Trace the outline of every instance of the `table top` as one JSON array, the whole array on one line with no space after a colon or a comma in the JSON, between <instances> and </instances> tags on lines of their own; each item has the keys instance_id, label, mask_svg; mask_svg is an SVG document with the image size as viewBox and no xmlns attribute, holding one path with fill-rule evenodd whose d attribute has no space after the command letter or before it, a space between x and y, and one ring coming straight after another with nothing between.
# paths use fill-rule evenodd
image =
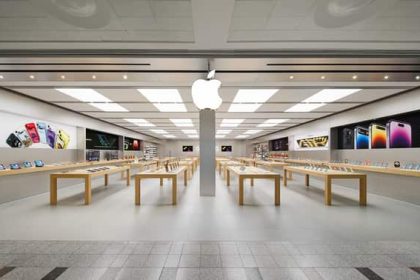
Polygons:
<instances>
[{"instance_id":1,"label":"table top","mask_svg":"<svg viewBox=\"0 0 420 280\"><path fill-rule=\"evenodd\" d=\"M276 175L280 176L280 174L278 173L273 172L260 168L256 167L242 166L228 166L227 168L238 175L243 175L262 176L260 175L272 176Z\"/></svg>"},{"instance_id":2,"label":"table top","mask_svg":"<svg viewBox=\"0 0 420 280\"><path fill-rule=\"evenodd\" d=\"M186 168L185 166L181 166L178 168L167 172L164 168L155 169L151 170L142 171L134 175L135 176L141 176L146 175L144 176L151 175L161 176L170 175L176 175L186 170Z\"/></svg>"},{"instance_id":3,"label":"table top","mask_svg":"<svg viewBox=\"0 0 420 280\"><path fill-rule=\"evenodd\" d=\"M124 170L128 170L130 168L127 166L103 166L99 167L95 167L83 169L79 169L56 173L50 175L61 177L59 176L68 177L75 176L73 177L82 176L87 176L85 175L93 176L97 176L124 171Z\"/></svg>"},{"instance_id":4,"label":"table top","mask_svg":"<svg viewBox=\"0 0 420 280\"><path fill-rule=\"evenodd\" d=\"M130 166L140 166L153 165L157 164L157 160L150 160L146 161L139 161L130 163Z\"/></svg>"},{"instance_id":5,"label":"table top","mask_svg":"<svg viewBox=\"0 0 420 280\"><path fill-rule=\"evenodd\" d=\"M276 166L288 166L289 164L285 162L277 162L271 161L257 160L255 163L258 165Z\"/></svg>"},{"instance_id":6,"label":"table top","mask_svg":"<svg viewBox=\"0 0 420 280\"><path fill-rule=\"evenodd\" d=\"M118 159L120 160L98 161L93 161L89 162L85 161L81 162L73 162L53 164L49 164L42 167L37 167L25 168L14 170L6 169L8 170L0 170L0 176L15 175L26 174L40 172L56 171L60 170L73 169L94 166L98 166L103 165L101 166L112 164L119 164L128 163L133 161L133 159Z\"/></svg>"},{"instance_id":7,"label":"table top","mask_svg":"<svg viewBox=\"0 0 420 280\"><path fill-rule=\"evenodd\" d=\"M299 166L287 166L283 168L286 170L302 173L316 175L327 176L331 175L332 176L340 176L344 177L359 176L366 176L366 174L353 172L343 171L339 170L325 169L312 169L307 167Z\"/></svg>"},{"instance_id":8,"label":"table top","mask_svg":"<svg viewBox=\"0 0 420 280\"><path fill-rule=\"evenodd\" d=\"M221 165L226 166L244 166L244 163L238 162L240 161L229 160L227 161L225 161L221 162Z\"/></svg>"}]
</instances>

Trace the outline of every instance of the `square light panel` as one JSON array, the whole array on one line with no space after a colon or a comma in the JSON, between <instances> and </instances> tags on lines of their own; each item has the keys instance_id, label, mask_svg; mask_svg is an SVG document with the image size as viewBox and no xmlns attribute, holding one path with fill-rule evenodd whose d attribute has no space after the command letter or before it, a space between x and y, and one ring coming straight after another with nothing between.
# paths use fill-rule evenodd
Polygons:
<instances>
[{"instance_id":1,"label":"square light panel","mask_svg":"<svg viewBox=\"0 0 420 280\"><path fill-rule=\"evenodd\" d=\"M193 129L185 129L187 130L183 129L182 132L185 134L197 134L197 130Z\"/></svg>"},{"instance_id":2,"label":"square light panel","mask_svg":"<svg viewBox=\"0 0 420 280\"><path fill-rule=\"evenodd\" d=\"M285 112L309 112L321 107L325 105L324 103L299 103L295 105L286 110Z\"/></svg>"},{"instance_id":3,"label":"square light panel","mask_svg":"<svg viewBox=\"0 0 420 280\"><path fill-rule=\"evenodd\" d=\"M144 119L123 119L126 121L134 124L141 127L154 127L155 125Z\"/></svg>"},{"instance_id":4,"label":"square light panel","mask_svg":"<svg viewBox=\"0 0 420 280\"><path fill-rule=\"evenodd\" d=\"M233 101L233 103L263 103L265 102L273 96L278 90L279 89L239 89Z\"/></svg>"},{"instance_id":5,"label":"square light panel","mask_svg":"<svg viewBox=\"0 0 420 280\"><path fill-rule=\"evenodd\" d=\"M267 120L262 123L256 126L259 127L272 127L277 125L281 123L283 123L289 121L289 119L269 119Z\"/></svg>"},{"instance_id":6,"label":"square light panel","mask_svg":"<svg viewBox=\"0 0 420 280\"><path fill-rule=\"evenodd\" d=\"M187 110L184 104L182 103L153 103L154 106L161 112L187 112Z\"/></svg>"},{"instance_id":7,"label":"square light panel","mask_svg":"<svg viewBox=\"0 0 420 280\"><path fill-rule=\"evenodd\" d=\"M216 133L216 135L220 135L224 134L224 135L228 134L233 130L217 130Z\"/></svg>"},{"instance_id":8,"label":"square light panel","mask_svg":"<svg viewBox=\"0 0 420 280\"><path fill-rule=\"evenodd\" d=\"M362 89L324 89L302 101L303 103L306 102L310 103L315 102L320 102L324 103L333 102L360 91Z\"/></svg>"},{"instance_id":9,"label":"square light panel","mask_svg":"<svg viewBox=\"0 0 420 280\"><path fill-rule=\"evenodd\" d=\"M255 134L260 132L263 130L248 130L243 133L245 134Z\"/></svg>"},{"instance_id":10,"label":"square light panel","mask_svg":"<svg viewBox=\"0 0 420 280\"><path fill-rule=\"evenodd\" d=\"M229 108L228 111L229 112L255 112L260 106L261 108L262 103L232 103Z\"/></svg>"},{"instance_id":11,"label":"square light panel","mask_svg":"<svg viewBox=\"0 0 420 280\"><path fill-rule=\"evenodd\" d=\"M176 89L137 89L148 101L152 103L163 102L180 102L182 103L183 101L178 90Z\"/></svg>"},{"instance_id":12,"label":"square light panel","mask_svg":"<svg viewBox=\"0 0 420 280\"><path fill-rule=\"evenodd\" d=\"M150 131L154 132L152 133L161 134L168 134L167 131L166 131L162 129L150 129Z\"/></svg>"},{"instance_id":13,"label":"square light panel","mask_svg":"<svg viewBox=\"0 0 420 280\"><path fill-rule=\"evenodd\" d=\"M223 119L220 125L222 127L236 127L240 125L245 119Z\"/></svg>"},{"instance_id":14,"label":"square light panel","mask_svg":"<svg viewBox=\"0 0 420 280\"><path fill-rule=\"evenodd\" d=\"M180 127L192 127L194 126L191 119L170 119L170 120L175 126Z\"/></svg>"}]
</instances>

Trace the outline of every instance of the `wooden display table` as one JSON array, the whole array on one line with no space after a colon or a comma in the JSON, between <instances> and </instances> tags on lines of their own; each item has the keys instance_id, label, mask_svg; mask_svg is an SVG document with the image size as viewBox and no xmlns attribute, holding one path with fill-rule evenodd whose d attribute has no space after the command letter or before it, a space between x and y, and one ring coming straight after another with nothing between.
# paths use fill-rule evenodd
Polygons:
<instances>
[{"instance_id":1,"label":"wooden display table","mask_svg":"<svg viewBox=\"0 0 420 280\"><path fill-rule=\"evenodd\" d=\"M59 178L64 179L85 179L85 204L87 205L91 203L91 192L92 178L100 176L104 176L104 185L107 186L108 184L109 175L112 174L126 171L126 178L127 186L131 185L130 184L130 168L127 166L104 166L100 167L88 169L74 170L66 172L50 174L50 205L57 205L57 187ZM104 168L103 170L93 171L94 169L98 169L100 168Z\"/></svg>"},{"instance_id":2,"label":"wooden display table","mask_svg":"<svg viewBox=\"0 0 420 280\"><path fill-rule=\"evenodd\" d=\"M188 176L187 174L188 170L184 165L175 170L168 172L163 168L141 172L134 175L135 181L135 205L141 205L141 180L147 179L160 178L160 186L163 186L163 178L167 178L172 180L172 203L174 206L177 202L177 182L179 174L184 173L184 186L187 186L187 180Z\"/></svg>"},{"instance_id":3,"label":"wooden display table","mask_svg":"<svg viewBox=\"0 0 420 280\"><path fill-rule=\"evenodd\" d=\"M251 166L255 166L256 159L244 157L238 157L240 158L236 158L236 159L245 164Z\"/></svg>"},{"instance_id":4,"label":"wooden display table","mask_svg":"<svg viewBox=\"0 0 420 280\"><path fill-rule=\"evenodd\" d=\"M198 167L199 162L199 158L197 157L193 157L189 158L185 158L184 160L188 160L193 161L194 173L195 171Z\"/></svg>"},{"instance_id":5,"label":"wooden display table","mask_svg":"<svg viewBox=\"0 0 420 280\"><path fill-rule=\"evenodd\" d=\"M283 162L267 161L259 160L255 162L255 165L256 167L261 166L268 167L270 171L273 171L275 167L276 168L280 168L284 169L285 166L287 166L291 165L285 162ZM288 179L292 179L292 173L290 172L288 172Z\"/></svg>"},{"instance_id":6,"label":"wooden display table","mask_svg":"<svg viewBox=\"0 0 420 280\"><path fill-rule=\"evenodd\" d=\"M251 179L251 186L253 186L254 179L274 179L274 203L276 206L280 205L280 174L268 171L260 168L250 167L228 166L226 170L226 176L227 186L230 186L230 173L232 172L238 175L239 183L239 205L243 205L244 199L244 179Z\"/></svg>"},{"instance_id":7,"label":"wooden display table","mask_svg":"<svg viewBox=\"0 0 420 280\"><path fill-rule=\"evenodd\" d=\"M156 160L149 160L147 161L143 161L133 162L129 164L130 168L139 168L143 170L147 168L153 167L151 168L157 168L158 166L158 161Z\"/></svg>"},{"instance_id":8,"label":"wooden display table","mask_svg":"<svg viewBox=\"0 0 420 280\"><path fill-rule=\"evenodd\" d=\"M195 165L193 160L181 160L178 162L180 166L185 166L187 168L188 172L187 172L189 179L191 179L194 173L195 169L194 167Z\"/></svg>"},{"instance_id":9,"label":"wooden display table","mask_svg":"<svg viewBox=\"0 0 420 280\"><path fill-rule=\"evenodd\" d=\"M174 157L164 157L166 158L161 158L157 160L158 162L158 167L164 167L165 164L171 161L173 161L177 159Z\"/></svg>"},{"instance_id":10,"label":"wooden display table","mask_svg":"<svg viewBox=\"0 0 420 280\"><path fill-rule=\"evenodd\" d=\"M232 160L228 158L216 157L215 162L216 160L216 162L215 166L218 171L219 169L219 173L220 173L221 165L221 163Z\"/></svg>"},{"instance_id":11,"label":"wooden display table","mask_svg":"<svg viewBox=\"0 0 420 280\"><path fill-rule=\"evenodd\" d=\"M332 170L327 170L327 171L311 169L303 167L291 166L285 166L284 169L284 175L283 179L285 188L287 185L287 179L286 172L294 172L306 175L305 176L305 184L308 188L309 184L309 175L324 178L325 185L324 190L324 201L325 205L331 205L332 195L332 179L359 179L359 203L362 207L367 205L367 178L366 174L348 172L344 171Z\"/></svg>"},{"instance_id":12,"label":"wooden display table","mask_svg":"<svg viewBox=\"0 0 420 280\"><path fill-rule=\"evenodd\" d=\"M42 167L37 167L25 168L14 170L6 169L8 170L0 170L0 176L14 175L29 174L29 173L44 172L56 171L61 170L74 169L97 166L126 164L133 161L132 159L119 159L121 160L98 161L85 162L66 163L56 164L52 164L46 165Z\"/></svg>"},{"instance_id":13,"label":"wooden display table","mask_svg":"<svg viewBox=\"0 0 420 280\"><path fill-rule=\"evenodd\" d=\"M228 160L230 161L224 161L219 164L219 175L222 175L223 173L223 178L226 178L226 170L228 166L245 166L245 164L238 161Z\"/></svg>"}]
</instances>

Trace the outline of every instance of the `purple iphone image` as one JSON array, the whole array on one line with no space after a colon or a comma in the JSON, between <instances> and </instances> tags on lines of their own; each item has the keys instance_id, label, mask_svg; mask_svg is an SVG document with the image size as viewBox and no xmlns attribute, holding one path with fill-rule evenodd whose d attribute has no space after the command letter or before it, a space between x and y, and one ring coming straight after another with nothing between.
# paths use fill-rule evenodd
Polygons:
<instances>
[{"instance_id":1,"label":"purple iphone image","mask_svg":"<svg viewBox=\"0 0 420 280\"><path fill-rule=\"evenodd\" d=\"M50 147L54 149L55 148L56 134L54 130L49 126L48 125L47 134L47 143Z\"/></svg>"},{"instance_id":2,"label":"purple iphone image","mask_svg":"<svg viewBox=\"0 0 420 280\"><path fill-rule=\"evenodd\" d=\"M391 148L410 148L412 145L412 136L411 125L407 123L397 121L393 120L391 120L387 123L388 137L388 147Z\"/></svg>"}]
</instances>

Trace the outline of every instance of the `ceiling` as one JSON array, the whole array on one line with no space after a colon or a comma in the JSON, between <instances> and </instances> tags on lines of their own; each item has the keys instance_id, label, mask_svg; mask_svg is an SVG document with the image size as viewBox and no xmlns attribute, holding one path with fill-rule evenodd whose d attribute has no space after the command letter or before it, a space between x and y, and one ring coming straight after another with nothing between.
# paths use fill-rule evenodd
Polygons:
<instances>
[{"instance_id":1,"label":"ceiling","mask_svg":"<svg viewBox=\"0 0 420 280\"><path fill-rule=\"evenodd\" d=\"M280 50L307 50L320 49L347 50L351 49L390 50L420 50L420 32L418 28L420 24L420 2L416 0L210 0L50 0L0 0L0 49L12 51L45 49L50 50L64 49L97 51L110 49L151 50Z\"/></svg>"},{"instance_id":2,"label":"ceiling","mask_svg":"<svg viewBox=\"0 0 420 280\"><path fill-rule=\"evenodd\" d=\"M158 138L165 138L150 129L161 129L179 139L189 138L181 129L199 129L198 124L199 112L192 101L191 86L196 79L205 78L209 67L217 70L216 76L222 83L219 93L223 101L216 113L217 129L231 130L223 139L237 139L238 135L246 134L248 130L262 130L250 135L245 139L254 139L258 137L317 119L406 91L420 85L420 63L418 58L304 58L300 57L288 58L218 58L210 59L198 58L80 57L65 56L63 57L8 57L0 58L0 85L16 92L111 123ZM182 101L186 108L187 112L160 112L157 107L148 101L137 89L175 89L179 91ZM127 112L105 112L91 105L59 92L54 88L91 88L104 96L112 103L120 104ZM254 112L228 112L239 89L254 89L258 90L275 89L275 93ZM321 107L309 112L287 112L288 109L324 89L361 89L356 93L325 104ZM222 119L245 119L238 127L221 127ZM194 127L177 127L169 119L191 119ZM124 119L145 119L156 127L141 127ZM285 119L287 120L271 127L259 127L260 124L269 119ZM257 91L248 104L252 104L261 93Z\"/></svg>"}]
</instances>

